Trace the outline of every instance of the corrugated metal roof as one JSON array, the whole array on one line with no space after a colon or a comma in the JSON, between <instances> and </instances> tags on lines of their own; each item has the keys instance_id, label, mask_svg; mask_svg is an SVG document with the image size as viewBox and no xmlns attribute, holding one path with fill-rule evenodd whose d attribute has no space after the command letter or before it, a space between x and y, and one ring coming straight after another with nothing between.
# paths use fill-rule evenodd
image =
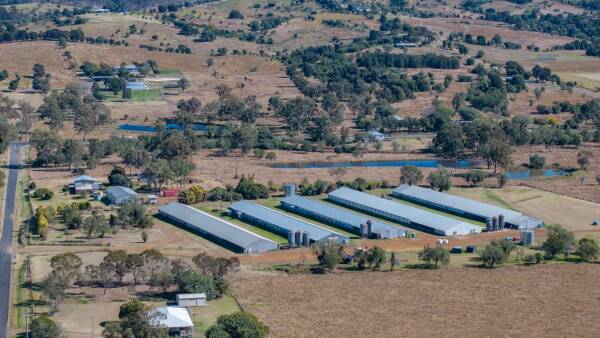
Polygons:
<instances>
[{"instance_id":1,"label":"corrugated metal roof","mask_svg":"<svg viewBox=\"0 0 600 338\"><path fill-rule=\"evenodd\" d=\"M439 231L446 234L451 234L458 228L468 228L478 231L482 228L476 225L420 209L362 192L348 188L342 187L328 194L338 201L343 200L358 204L373 210L376 210L402 218L409 222L428 227Z\"/></svg>"},{"instance_id":2,"label":"corrugated metal roof","mask_svg":"<svg viewBox=\"0 0 600 338\"><path fill-rule=\"evenodd\" d=\"M233 244L241 248L247 248L258 242L262 242L270 245L273 250L278 248L278 244L271 240L249 231L231 223L227 222L207 213L192 207L177 202L173 202L159 208L159 212L169 217L180 221L186 223L186 226L190 227L199 231L207 233Z\"/></svg>"},{"instance_id":3,"label":"corrugated metal roof","mask_svg":"<svg viewBox=\"0 0 600 338\"><path fill-rule=\"evenodd\" d=\"M228 208L234 212L238 212L282 228L296 232L297 231L308 232L311 240L316 241L321 241L330 238L336 237L345 242L349 241L348 237L338 233L299 219L294 217L277 211L257 204L246 201L240 201L233 204ZM287 234L282 235L287 236Z\"/></svg>"},{"instance_id":4,"label":"corrugated metal roof","mask_svg":"<svg viewBox=\"0 0 600 338\"><path fill-rule=\"evenodd\" d=\"M482 217L496 217L501 214L504 215L506 223L522 218L523 214L513 210L503 208L458 196L429 189L413 185L401 185L393 190L392 194L399 197L406 196L411 199L414 199L460 212L465 212Z\"/></svg>"},{"instance_id":5,"label":"corrugated metal roof","mask_svg":"<svg viewBox=\"0 0 600 338\"><path fill-rule=\"evenodd\" d=\"M113 196L118 199L118 198L125 197L136 197L140 195L128 187L120 186L112 186L107 189L107 193L111 194Z\"/></svg>"},{"instance_id":6,"label":"corrugated metal roof","mask_svg":"<svg viewBox=\"0 0 600 338\"><path fill-rule=\"evenodd\" d=\"M313 199L303 197L296 195L292 195L282 199L282 203L288 204L308 210L316 214L326 218L332 218L354 227L356 231L360 231L361 224L366 224L370 219L372 226L372 232L379 233L386 230L399 231L407 231L397 227L375 220L365 215L352 212L317 201Z\"/></svg>"}]
</instances>

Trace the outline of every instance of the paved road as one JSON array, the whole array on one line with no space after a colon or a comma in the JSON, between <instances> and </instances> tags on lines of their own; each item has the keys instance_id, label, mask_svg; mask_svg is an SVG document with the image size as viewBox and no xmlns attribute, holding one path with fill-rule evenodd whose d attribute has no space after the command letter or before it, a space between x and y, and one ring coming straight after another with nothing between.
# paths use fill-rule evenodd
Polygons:
<instances>
[{"instance_id":1,"label":"paved road","mask_svg":"<svg viewBox=\"0 0 600 338\"><path fill-rule=\"evenodd\" d=\"M8 317L10 310L10 286L12 262L12 253L11 248L14 217L18 176L19 154L20 145L17 143L12 143L10 147L9 172L6 182L6 195L4 215L2 232L0 240L0 338L7 337Z\"/></svg>"}]
</instances>

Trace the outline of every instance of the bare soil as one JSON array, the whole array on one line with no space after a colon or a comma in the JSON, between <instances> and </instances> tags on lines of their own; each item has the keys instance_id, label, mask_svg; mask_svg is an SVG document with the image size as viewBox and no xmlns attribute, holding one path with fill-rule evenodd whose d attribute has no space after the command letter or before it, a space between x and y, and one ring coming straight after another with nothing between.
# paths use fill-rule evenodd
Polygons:
<instances>
[{"instance_id":1,"label":"bare soil","mask_svg":"<svg viewBox=\"0 0 600 338\"><path fill-rule=\"evenodd\" d=\"M232 285L244 309L255 314L270 327L272 337L430 337L434 336L453 337L522 337L524 332L530 337L594 337L600 329L598 300L600 296L597 281L600 276L600 266L592 264L550 264L529 267L519 266L491 270L474 268L441 269L436 271L416 270L389 272L340 273L332 275L273 276L255 275L239 278Z\"/></svg>"}]
</instances>

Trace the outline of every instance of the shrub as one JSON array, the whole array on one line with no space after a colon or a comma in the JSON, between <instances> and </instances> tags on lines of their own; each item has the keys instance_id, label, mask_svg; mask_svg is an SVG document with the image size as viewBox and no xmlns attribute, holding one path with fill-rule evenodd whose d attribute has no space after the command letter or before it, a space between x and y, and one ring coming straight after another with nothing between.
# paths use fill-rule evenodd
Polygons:
<instances>
[{"instance_id":1,"label":"shrub","mask_svg":"<svg viewBox=\"0 0 600 338\"><path fill-rule=\"evenodd\" d=\"M529 161L529 166L534 169L542 169L546 164L546 158L538 154L533 154L535 155L530 156Z\"/></svg>"},{"instance_id":2,"label":"shrub","mask_svg":"<svg viewBox=\"0 0 600 338\"><path fill-rule=\"evenodd\" d=\"M54 193L48 189L46 188L39 188L33 193L33 197L36 198L43 200L49 200L53 197Z\"/></svg>"}]
</instances>

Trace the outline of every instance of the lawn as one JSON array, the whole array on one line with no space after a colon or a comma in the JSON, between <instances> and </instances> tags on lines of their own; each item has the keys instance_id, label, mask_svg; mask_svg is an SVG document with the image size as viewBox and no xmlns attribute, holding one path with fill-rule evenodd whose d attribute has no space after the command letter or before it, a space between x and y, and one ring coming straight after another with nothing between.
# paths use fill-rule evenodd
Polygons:
<instances>
[{"instance_id":1,"label":"lawn","mask_svg":"<svg viewBox=\"0 0 600 338\"><path fill-rule=\"evenodd\" d=\"M162 100L161 90L157 88L142 90L138 90L132 91L132 99L126 99L122 98L122 93L115 94L106 90L101 93L105 96L104 100L110 102L124 102L128 101L135 102L141 102L158 101Z\"/></svg>"},{"instance_id":2,"label":"lawn","mask_svg":"<svg viewBox=\"0 0 600 338\"><path fill-rule=\"evenodd\" d=\"M161 77L176 77L180 78L184 76L183 75L180 70L176 69L160 69L160 73L158 75L159 79Z\"/></svg>"},{"instance_id":3,"label":"lawn","mask_svg":"<svg viewBox=\"0 0 600 338\"><path fill-rule=\"evenodd\" d=\"M214 324L220 315L233 313L239 311L240 309L233 296L227 295L222 298L209 301L207 306L193 307L188 309L194 325L195 336L202 337L210 326Z\"/></svg>"}]
</instances>

